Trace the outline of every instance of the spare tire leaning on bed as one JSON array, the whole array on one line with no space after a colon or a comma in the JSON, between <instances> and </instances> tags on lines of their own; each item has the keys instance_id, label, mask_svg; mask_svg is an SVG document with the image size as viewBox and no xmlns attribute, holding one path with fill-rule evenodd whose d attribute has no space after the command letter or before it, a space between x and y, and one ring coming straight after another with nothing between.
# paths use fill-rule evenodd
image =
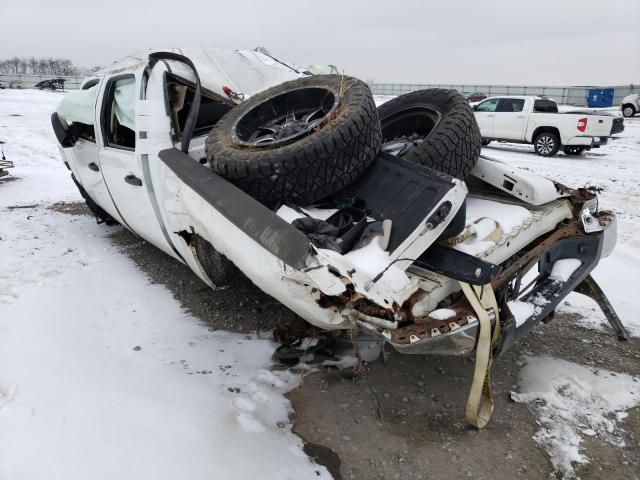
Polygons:
<instances>
[{"instance_id":1,"label":"spare tire leaning on bed","mask_svg":"<svg viewBox=\"0 0 640 480\"><path fill-rule=\"evenodd\" d=\"M383 143L382 150L461 179L468 175L476 163L481 149L481 135L472 110L467 101L456 90L436 89L423 89L399 96L381 105L378 109L378 113L382 127Z\"/></svg>"},{"instance_id":2,"label":"spare tire leaning on bed","mask_svg":"<svg viewBox=\"0 0 640 480\"><path fill-rule=\"evenodd\" d=\"M355 78L336 75L318 75L293 80L273 87L253 96L227 113L212 129L206 141L206 155L212 169L258 200L270 206L286 200L305 205L324 198L340 190L360 176L378 154L381 143L381 130L374 101L368 86Z\"/></svg>"}]
</instances>

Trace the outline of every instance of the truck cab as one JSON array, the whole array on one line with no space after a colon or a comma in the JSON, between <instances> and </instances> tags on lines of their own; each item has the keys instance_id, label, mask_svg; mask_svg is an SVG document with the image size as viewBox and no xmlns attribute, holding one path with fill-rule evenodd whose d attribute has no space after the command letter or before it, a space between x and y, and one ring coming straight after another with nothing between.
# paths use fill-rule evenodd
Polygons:
<instances>
[{"instance_id":1,"label":"truck cab","mask_svg":"<svg viewBox=\"0 0 640 480\"><path fill-rule=\"evenodd\" d=\"M148 54L134 54L84 80L81 89L83 94L78 104L64 107L76 111L59 113L75 118L86 117L72 123L76 141L71 148L59 149L77 182L107 221L114 220L174 258L184 261L167 232L163 209L158 206L156 191L163 182L156 162L150 160L159 150L179 145L196 88L194 73L177 62L161 61L149 66ZM281 64L258 52L211 49L204 51L196 49L191 56L196 58L216 56L218 63L207 62L207 83L201 88L199 111L188 152L195 161L203 161L206 136L216 122L234 106L233 100L226 94L225 89L251 94L283 81L298 78L300 74L288 66ZM231 81L226 71L234 72L239 80Z\"/></svg>"}]
</instances>

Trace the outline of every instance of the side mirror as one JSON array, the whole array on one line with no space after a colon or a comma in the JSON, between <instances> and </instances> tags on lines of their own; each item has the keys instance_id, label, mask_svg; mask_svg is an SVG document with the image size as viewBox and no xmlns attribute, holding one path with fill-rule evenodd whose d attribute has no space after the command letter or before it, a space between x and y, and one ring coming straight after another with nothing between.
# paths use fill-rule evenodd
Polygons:
<instances>
[{"instance_id":1,"label":"side mirror","mask_svg":"<svg viewBox=\"0 0 640 480\"><path fill-rule=\"evenodd\" d=\"M472 107L474 111L477 111L478 104L474 105L472 106L474 107Z\"/></svg>"},{"instance_id":2,"label":"side mirror","mask_svg":"<svg viewBox=\"0 0 640 480\"><path fill-rule=\"evenodd\" d=\"M57 112L53 112L51 116L51 120L53 129L58 141L63 148L67 148L71 147L75 144L77 139L74 133L74 129L70 128L66 121L59 116Z\"/></svg>"}]
</instances>

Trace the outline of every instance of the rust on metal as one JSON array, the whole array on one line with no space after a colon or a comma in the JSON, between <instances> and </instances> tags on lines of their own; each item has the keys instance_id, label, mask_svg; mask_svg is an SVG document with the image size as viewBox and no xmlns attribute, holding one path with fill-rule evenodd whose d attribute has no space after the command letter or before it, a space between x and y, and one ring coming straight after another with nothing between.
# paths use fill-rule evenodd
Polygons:
<instances>
[{"instance_id":1,"label":"rust on metal","mask_svg":"<svg viewBox=\"0 0 640 480\"><path fill-rule=\"evenodd\" d=\"M569 238L588 236L582 229L577 221L574 220L568 224L559 228L550 235L521 256L513 264L506 268L492 280L491 284L494 289L499 289L523 272L533 261L541 257L548 248L559 241Z\"/></svg>"},{"instance_id":2,"label":"rust on metal","mask_svg":"<svg viewBox=\"0 0 640 480\"><path fill-rule=\"evenodd\" d=\"M615 214L613 211L609 210L602 210L593 214L598 220L600 224L601 225L605 227L611 223L615 218Z\"/></svg>"},{"instance_id":3,"label":"rust on metal","mask_svg":"<svg viewBox=\"0 0 640 480\"><path fill-rule=\"evenodd\" d=\"M560 194L567 195L571 201L574 205L583 203L590 200L596 198L596 194L600 188L593 186L585 187L581 187L576 189L572 188L558 182L554 182L556 189Z\"/></svg>"},{"instance_id":4,"label":"rust on metal","mask_svg":"<svg viewBox=\"0 0 640 480\"><path fill-rule=\"evenodd\" d=\"M448 308L456 312L455 316L443 320L435 319L429 316L415 317L414 322L394 330L389 330L391 337L391 341L396 344L412 344L411 337L416 337L420 340L428 339L461 327L477 320L471 306L462 298Z\"/></svg>"},{"instance_id":5,"label":"rust on metal","mask_svg":"<svg viewBox=\"0 0 640 480\"><path fill-rule=\"evenodd\" d=\"M393 308L384 308L372 302L354 290L352 285L348 284L345 292L338 296L326 296L321 294L318 303L325 308L333 308L339 311L348 307L364 314L392 321L401 317L398 328L384 330L384 335L395 344L408 344L436 336L466 325L471 322L477 321L474 311L462 295L449 308L457 312L450 318L441 320L426 316L414 317L411 312L413 306L422 296L424 292L416 291L401 307L394 303ZM520 275L533 263L539 260L550 247L561 240L589 236L584 231L579 221L574 219L556 230L533 246L492 280L491 285L493 289L500 289ZM590 190L582 188L568 192L574 200L583 202L594 197ZM593 214L603 225L610 223L615 217L611 211L599 211ZM382 336L381 327L371 329L375 333Z\"/></svg>"}]
</instances>

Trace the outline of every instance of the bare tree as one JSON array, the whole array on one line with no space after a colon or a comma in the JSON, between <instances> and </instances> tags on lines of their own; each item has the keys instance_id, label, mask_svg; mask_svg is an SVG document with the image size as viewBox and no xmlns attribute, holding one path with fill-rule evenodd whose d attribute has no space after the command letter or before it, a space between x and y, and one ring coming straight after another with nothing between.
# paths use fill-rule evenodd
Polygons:
<instances>
[{"instance_id":1,"label":"bare tree","mask_svg":"<svg viewBox=\"0 0 640 480\"><path fill-rule=\"evenodd\" d=\"M53 76L63 76L86 75L94 72L101 67L96 67L86 68L76 67L70 59L62 58L34 58L16 57L0 60L0 74L16 75L27 74Z\"/></svg>"},{"instance_id":2,"label":"bare tree","mask_svg":"<svg viewBox=\"0 0 640 480\"><path fill-rule=\"evenodd\" d=\"M34 72L37 71L38 64L38 60L34 57L31 57L28 61L28 68L30 72Z\"/></svg>"}]
</instances>

